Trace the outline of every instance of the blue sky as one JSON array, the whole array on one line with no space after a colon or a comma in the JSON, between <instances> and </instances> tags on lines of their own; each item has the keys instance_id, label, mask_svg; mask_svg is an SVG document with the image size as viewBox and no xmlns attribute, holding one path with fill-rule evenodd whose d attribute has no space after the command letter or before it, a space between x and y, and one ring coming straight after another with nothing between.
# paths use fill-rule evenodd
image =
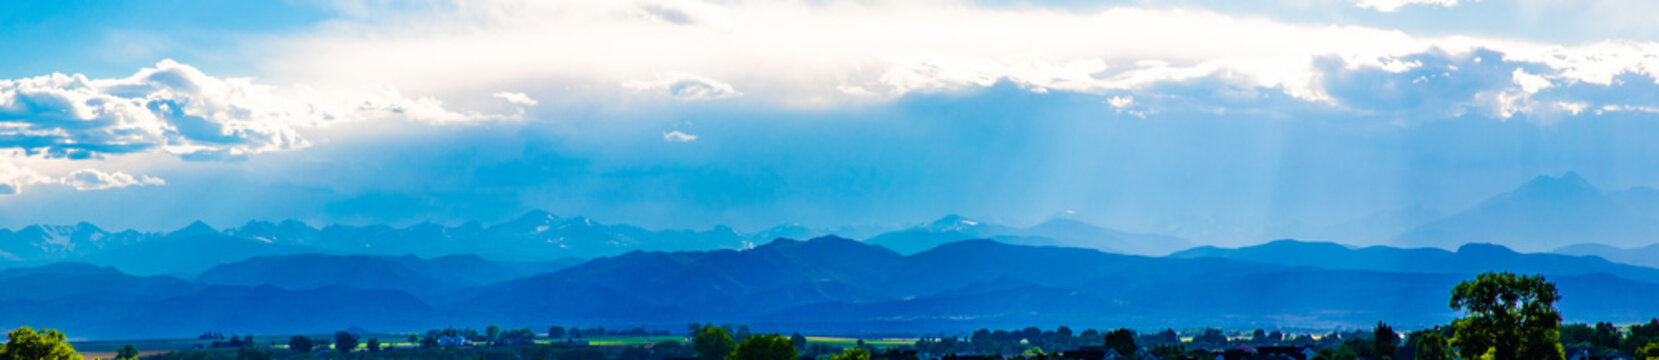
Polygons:
<instances>
[{"instance_id":1,"label":"blue sky","mask_svg":"<svg viewBox=\"0 0 1659 360\"><path fill-rule=\"evenodd\" d=\"M108 227L163 231L200 219L221 227L256 219L296 218L317 224L500 221L532 209L660 228L707 228L720 223L751 231L789 222L815 226L916 224L951 213L1016 225L1064 215L1126 230L1182 235L1200 243L1241 244L1288 236L1360 243L1380 241L1374 230L1347 225L1407 211L1442 214L1458 211L1537 176L1575 171L1605 189L1659 185L1659 42L1658 5L1645 1L1280 0L1246 4L1230 1L532 1L406 2L298 0L264 2L168 1L15 3L0 8L0 56L0 226L88 221Z\"/></svg>"}]
</instances>

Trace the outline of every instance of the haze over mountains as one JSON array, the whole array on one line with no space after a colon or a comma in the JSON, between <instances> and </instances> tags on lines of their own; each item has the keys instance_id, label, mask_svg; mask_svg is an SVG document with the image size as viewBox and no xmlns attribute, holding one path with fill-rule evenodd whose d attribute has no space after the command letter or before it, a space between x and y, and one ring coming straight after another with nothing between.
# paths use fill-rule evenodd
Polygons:
<instances>
[{"instance_id":1,"label":"haze over mountains","mask_svg":"<svg viewBox=\"0 0 1659 360\"><path fill-rule=\"evenodd\" d=\"M348 255L271 255L214 267L190 278L128 275L111 268L84 264L61 264L0 270L0 287L32 290L0 293L0 326L30 325L62 329L93 338L186 336L206 331L269 333L325 332L355 326L384 331L408 331L454 324L500 324L505 326L590 325L676 329L691 321L746 322L759 328L834 333L955 332L982 327L1013 327L1039 325L1165 327L1176 324L1297 329L1357 328L1381 319L1404 328L1441 324L1455 316L1444 304L1448 287L1483 270L1511 270L1545 274L1568 295L1559 305L1570 321L1638 322L1659 311L1657 269L1616 264L1597 258L1547 254L1517 254L1496 246L1474 246L1455 253L1432 249L1346 248L1332 244L1284 242L1244 249L1201 249L1164 257L1112 254L1090 249L1005 244L987 239L955 242L910 255L855 240L827 237L804 241L781 239L751 249L674 252L636 251L530 275L474 257L419 258ZM1427 256L1444 266L1409 267L1387 257ZM1261 256L1275 253L1291 255L1283 262ZM1331 256L1338 260L1326 261L1293 254ZM1383 254L1367 264L1348 261Z\"/></svg>"},{"instance_id":2,"label":"haze over mountains","mask_svg":"<svg viewBox=\"0 0 1659 360\"><path fill-rule=\"evenodd\" d=\"M1547 275L1567 296L1559 305L1570 321L1639 321L1659 312L1659 270L1650 236L1655 210L1651 188L1602 191L1571 172L1558 177L1540 177L1472 208L1403 232L1397 240L1409 247L1354 247L1333 242L1283 240L1236 248L1197 246L1187 239L1114 230L1064 218L1026 227L1005 226L953 215L932 222L854 240L791 224L748 235L723 226L707 230L653 230L534 211L502 224L313 227L297 221L261 222L220 230L199 222L169 233L109 232L87 223L0 231L0 288L30 290L0 293L0 327L25 325L61 328L88 337L185 336L205 331L274 333L325 332L353 326L392 331L415 330L456 323L494 323L516 327L554 324L678 328L691 321L742 322L758 326L841 333L950 332L972 328L1040 325L1158 327L1191 325L1323 329L1385 321L1406 328L1442 324L1453 315L1444 303L1448 287L1485 270Z\"/></svg>"},{"instance_id":3,"label":"haze over mountains","mask_svg":"<svg viewBox=\"0 0 1659 360\"><path fill-rule=\"evenodd\" d=\"M1569 244L1596 243L1622 247L1641 247L1659 242L1659 190L1643 187L1614 191L1605 191L1592 185L1576 173L1568 172L1558 177L1539 176L1510 192L1495 196L1470 209L1433 221L1400 234L1396 243L1407 246L1432 246L1450 249L1468 242L1485 242L1501 244L1524 251L1549 251Z\"/></svg>"}]
</instances>

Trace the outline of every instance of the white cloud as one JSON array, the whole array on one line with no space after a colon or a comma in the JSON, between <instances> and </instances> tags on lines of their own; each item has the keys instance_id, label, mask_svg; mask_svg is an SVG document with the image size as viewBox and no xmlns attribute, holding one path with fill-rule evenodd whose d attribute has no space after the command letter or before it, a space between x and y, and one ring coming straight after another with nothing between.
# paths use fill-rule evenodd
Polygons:
<instances>
[{"instance_id":1,"label":"white cloud","mask_svg":"<svg viewBox=\"0 0 1659 360\"><path fill-rule=\"evenodd\" d=\"M526 94L518 92L495 92L493 96L504 100L510 103L515 104L529 106L536 106L539 102L531 98Z\"/></svg>"},{"instance_id":2,"label":"white cloud","mask_svg":"<svg viewBox=\"0 0 1659 360\"><path fill-rule=\"evenodd\" d=\"M1107 103L1115 108L1122 109L1127 107L1134 103L1133 96L1113 96L1107 100Z\"/></svg>"},{"instance_id":3,"label":"white cloud","mask_svg":"<svg viewBox=\"0 0 1659 360\"><path fill-rule=\"evenodd\" d=\"M693 101L714 100L739 96L742 95L729 84L698 75L683 73L670 73L648 81L632 81L624 82L621 86L638 91L652 91L661 93L680 100Z\"/></svg>"},{"instance_id":4,"label":"white cloud","mask_svg":"<svg viewBox=\"0 0 1659 360\"><path fill-rule=\"evenodd\" d=\"M12 195L22 193L25 186L38 183L51 182L52 179L41 175L37 172L30 169L20 167L10 162L0 161L0 195Z\"/></svg>"},{"instance_id":5,"label":"white cloud","mask_svg":"<svg viewBox=\"0 0 1659 360\"><path fill-rule=\"evenodd\" d=\"M59 177L47 176L31 169L21 167L9 161L0 161L0 195L12 195L21 194L26 187L37 184L54 184L67 186L83 191L100 190L133 186L159 186L167 184L162 179L145 175L134 176L120 171L108 172L86 168L75 170L64 176Z\"/></svg>"},{"instance_id":6,"label":"white cloud","mask_svg":"<svg viewBox=\"0 0 1659 360\"><path fill-rule=\"evenodd\" d=\"M1381 12L1393 12L1407 5L1435 5L1443 7L1450 7L1458 5L1459 0L1357 0L1356 6L1362 8L1369 8Z\"/></svg>"},{"instance_id":7,"label":"white cloud","mask_svg":"<svg viewBox=\"0 0 1659 360\"><path fill-rule=\"evenodd\" d=\"M433 122L452 122L478 119L486 116L462 114L447 110L434 98L407 98L386 87L373 91L353 92L336 89L320 90L307 87L281 87L259 84L248 78L217 78L172 60L164 60L127 78L92 79L82 75L55 74L23 79L0 80L0 148L21 149L26 155L53 158L86 159L112 154L160 151L195 160L234 158L258 153L308 147L311 143L299 135L298 128L326 126L336 122L375 118L394 118Z\"/></svg>"},{"instance_id":8,"label":"white cloud","mask_svg":"<svg viewBox=\"0 0 1659 360\"><path fill-rule=\"evenodd\" d=\"M270 64L271 71L303 78L358 83L389 83L426 93L463 92L533 83L552 88L580 88L571 101L611 104L616 96L668 96L683 100L707 100L743 96L785 106L820 107L892 99L910 94L972 90L1006 81L1040 94L1055 91L1107 94L1131 93L1155 86L1213 78L1242 89L1272 89L1305 101L1335 104L1322 83L1327 74L1316 63L1321 59L1336 58L1343 64L1336 71L1375 69L1399 73L1422 66L1406 57L1435 51L1461 54L1488 48L1515 60L1546 64L1560 81L1606 82L1622 72L1659 73L1659 48L1651 43L1614 42L1568 46L1460 36L1422 37L1395 30L1357 26L1307 25L1197 10L1121 7L1091 12L1019 7L985 7L952 0L889 2L836 1L820 2L763 1L735 2L600 0L532 1L498 0L470 3L455 13L423 14L420 21L381 18L333 23L314 33L284 40L276 45L305 50ZM1417 1L1362 1L1361 6L1392 10ZM1450 7L1452 0L1425 1Z\"/></svg>"},{"instance_id":9,"label":"white cloud","mask_svg":"<svg viewBox=\"0 0 1659 360\"><path fill-rule=\"evenodd\" d=\"M690 134L679 131L674 131L662 133L664 141L673 142L690 142L698 139L697 135Z\"/></svg>"},{"instance_id":10,"label":"white cloud","mask_svg":"<svg viewBox=\"0 0 1659 360\"><path fill-rule=\"evenodd\" d=\"M73 187L78 190L84 191L91 190L99 190L132 186L158 186L167 184L164 180L146 175L135 176L120 172L108 173L93 169L79 169L55 182Z\"/></svg>"}]
</instances>

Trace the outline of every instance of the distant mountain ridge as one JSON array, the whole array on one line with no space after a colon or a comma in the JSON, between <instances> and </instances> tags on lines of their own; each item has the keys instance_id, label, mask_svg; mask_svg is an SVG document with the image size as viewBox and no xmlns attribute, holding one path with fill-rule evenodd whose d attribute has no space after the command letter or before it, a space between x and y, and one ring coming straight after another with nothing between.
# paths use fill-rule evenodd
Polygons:
<instances>
[{"instance_id":1,"label":"distant mountain ridge","mask_svg":"<svg viewBox=\"0 0 1659 360\"><path fill-rule=\"evenodd\" d=\"M1543 253L1522 254L1498 245L1473 243L1463 245L1454 252L1436 248L1416 248L1406 249L1383 246L1351 248L1336 243L1279 240L1259 245L1230 249L1207 246L1195 248L1171 254L1171 258L1218 258L1293 266L1302 266L1331 269L1470 275L1486 271L1510 271L1520 273L1576 276L1603 273L1634 280L1659 283L1659 269L1612 262L1601 258Z\"/></svg>"},{"instance_id":2,"label":"distant mountain ridge","mask_svg":"<svg viewBox=\"0 0 1659 360\"><path fill-rule=\"evenodd\" d=\"M1449 248L1470 242L1491 242L1526 251L1549 251L1567 244L1597 243L1623 247L1638 247L1659 242L1659 191L1640 187L1620 191L1606 192L1594 186L1573 171L1557 177L1539 176L1510 192L1495 196L1470 209L1422 225L1400 234L1395 241L1398 245L1414 247L1428 246Z\"/></svg>"},{"instance_id":3,"label":"distant mountain ridge","mask_svg":"<svg viewBox=\"0 0 1659 360\"><path fill-rule=\"evenodd\" d=\"M500 324L508 327L566 325L678 328L691 321L750 323L758 328L847 333L954 332L983 327L1001 328L1051 324L1091 327L1209 326L1318 329L1365 326L1379 320L1404 328L1443 324L1456 315L1444 305L1449 287L1473 275L1454 272L1543 261L1540 270L1564 291L1560 307L1569 320L1631 322L1659 313L1659 303L1642 300L1659 297L1659 283L1630 279L1651 274L1596 258L1514 253L1497 246L1470 246L1456 253L1430 249L1350 249L1332 244L1285 242L1248 249L1211 249L1161 257L1126 255L1076 248L1014 245L985 239L954 242L909 255L846 238L823 237L805 241L781 239L751 248L704 251L638 251L595 259L556 271L492 282L457 267L471 266L495 272L511 272L476 256L435 258L305 254L265 256L209 269L191 280L165 276L135 277L108 267L68 264L0 270L0 288L29 288L27 292L0 293L0 327L27 325L55 328L94 338L186 336L209 330L231 333L323 333L354 326L392 331L413 331L452 324ZM1467 262L1467 268L1428 272L1309 259L1262 263L1260 257L1209 255L1249 254L1335 254L1337 260L1375 252L1408 258L1430 254L1420 262Z\"/></svg>"},{"instance_id":4,"label":"distant mountain ridge","mask_svg":"<svg viewBox=\"0 0 1659 360\"><path fill-rule=\"evenodd\" d=\"M1108 252L1143 255L1162 255L1189 247L1191 243L1187 240L1170 236L1124 232L1092 225L1071 219L1057 218L1026 228L1019 228L983 222L952 214L931 222L908 229L885 233L865 240L869 243L886 247L903 254L913 254L951 242L974 239L992 239L1011 244L1042 246L1061 246L1094 249Z\"/></svg>"},{"instance_id":5,"label":"distant mountain ridge","mask_svg":"<svg viewBox=\"0 0 1659 360\"><path fill-rule=\"evenodd\" d=\"M316 228L294 219L277 222L255 221L221 231L199 221L172 232L144 233L130 230L112 233L85 222L69 226L32 225L15 231L0 228L0 268L74 261L113 266L126 272L142 274L173 274L187 277L213 266L262 256L306 253L391 256L412 255L429 258L456 255L477 255L497 260L516 261L527 264L555 262L565 259L616 255L635 250L664 251L734 249L771 240L772 233L742 234L721 225L709 230L651 230L629 225L608 225L583 217L562 218L543 211L532 211L510 221L488 227L475 221L451 227L426 222L402 228L380 225L355 226L337 225ZM814 233L805 227L773 229L796 235Z\"/></svg>"},{"instance_id":6,"label":"distant mountain ridge","mask_svg":"<svg viewBox=\"0 0 1659 360\"><path fill-rule=\"evenodd\" d=\"M1558 254L1580 256L1594 256L1616 262L1640 266L1659 268L1659 243L1637 248L1622 248L1601 244L1577 244L1567 246L1551 251Z\"/></svg>"}]
</instances>

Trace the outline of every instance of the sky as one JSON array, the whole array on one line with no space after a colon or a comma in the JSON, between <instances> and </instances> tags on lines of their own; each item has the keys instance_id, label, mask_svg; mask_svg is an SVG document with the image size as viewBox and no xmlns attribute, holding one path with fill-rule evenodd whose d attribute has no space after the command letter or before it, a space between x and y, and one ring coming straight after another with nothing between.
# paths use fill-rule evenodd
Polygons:
<instances>
[{"instance_id":1,"label":"sky","mask_svg":"<svg viewBox=\"0 0 1659 360\"><path fill-rule=\"evenodd\" d=\"M1023 1L1018 0L814 1L575 0L385 1L70 1L0 4L0 102L0 227L88 222L110 229L173 230L198 219L222 228L254 220L300 219L316 225L499 222L533 209L655 228L762 230L778 224L908 226L952 214L1021 226L1061 216L1129 231L1179 235L1203 244L1249 244L1288 236L1357 243L1380 242L1375 219L1455 213L1540 176L1576 172L1604 190L1659 185L1659 28L1659 2L1640 0L1501 0Z\"/></svg>"}]
</instances>

